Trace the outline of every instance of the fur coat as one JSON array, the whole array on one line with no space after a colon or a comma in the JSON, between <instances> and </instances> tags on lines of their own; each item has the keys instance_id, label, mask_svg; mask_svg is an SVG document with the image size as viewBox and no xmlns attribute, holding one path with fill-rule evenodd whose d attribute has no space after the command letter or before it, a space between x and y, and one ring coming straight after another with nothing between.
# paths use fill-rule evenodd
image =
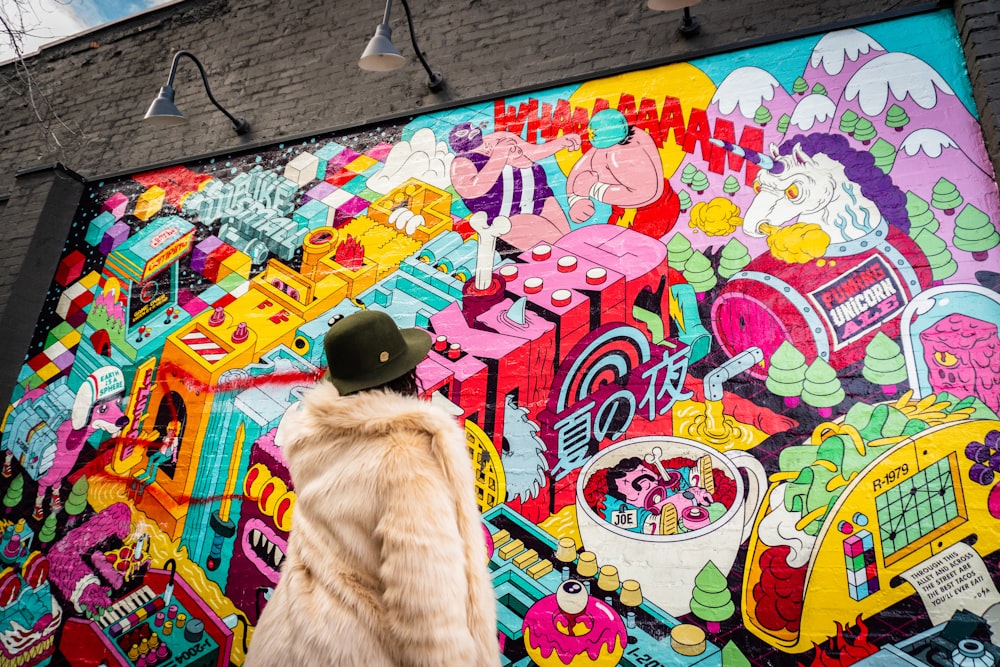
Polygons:
<instances>
[{"instance_id":1,"label":"fur coat","mask_svg":"<svg viewBox=\"0 0 1000 667\"><path fill-rule=\"evenodd\" d=\"M319 382L283 419L276 438L288 463L297 498L281 578L255 629L245 665L249 667L317 666L360 667L490 667L499 665L495 600L488 569L483 529L474 493L473 474L463 432L453 417L429 402L377 390L341 397L331 383Z\"/></svg>"}]
</instances>

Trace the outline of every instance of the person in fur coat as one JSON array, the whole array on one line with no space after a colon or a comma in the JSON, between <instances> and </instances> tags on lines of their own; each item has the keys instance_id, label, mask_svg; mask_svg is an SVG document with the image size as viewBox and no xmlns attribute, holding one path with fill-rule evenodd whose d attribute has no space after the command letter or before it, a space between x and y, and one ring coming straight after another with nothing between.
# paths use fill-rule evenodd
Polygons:
<instances>
[{"instance_id":1,"label":"person in fur coat","mask_svg":"<svg viewBox=\"0 0 1000 667\"><path fill-rule=\"evenodd\" d=\"M297 500L279 583L264 609L250 643L245 667L311 667L325 665L344 667L499 667L495 598L489 574L483 529L474 491L473 473L462 427L444 409L418 398L415 367L431 347L430 335L419 329L399 329L385 312L362 311L334 323L323 341L330 370L282 419L276 439L288 463Z\"/></svg>"}]
</instances>

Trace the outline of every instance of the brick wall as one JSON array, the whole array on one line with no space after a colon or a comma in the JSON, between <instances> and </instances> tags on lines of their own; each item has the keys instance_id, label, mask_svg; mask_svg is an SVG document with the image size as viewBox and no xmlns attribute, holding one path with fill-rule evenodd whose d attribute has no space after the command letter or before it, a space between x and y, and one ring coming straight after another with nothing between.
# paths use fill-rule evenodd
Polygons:
<instances>
[{"instance_id":1,"label":"brick wall","mask_svg":"<svg viewBox=\"0 0 1000 667\"><path fill-rule=\"evenodd\" d=\"M685 58L871 20L890 14L912 12L931 5L915 0L875 3L852 0L790 0L775 14L775 3L762 0L740 2L706 1L692 8L703 28L698 36L686 40L677 33L681 12L653 12L642 1L570 0L499 2L468 0L411 3L419 42L432 66L445 74L446 88L438 94L428 92L424 72L412 54L401 3L392 8L396 44L412 61L400 71L382 74L361 71L355 63L382 16L383 1L288 0L279 6L264 0L178 2L49 47L27 60L36 95L34 108L26 101L24 72L15 62L0 67L0 162L0 198L17 193L16 172L58 161L88 178L296 137L505 94L510 90L542 88L556 82ZM1000 165L1000 0L957 1L955 11L993 164ZM239 138L230 128L227 120L210 106L192 62L183 60L175 81L176 101L190 121L185 129L154 130L142 124L142 114L167 76L172 52L188 48L204 62L216 99L252 124L252 132ZM19 213L13 222L9 210L4 221L0 276L16 275L36 222ZM9 278L0 283L0 318L9 298Z\"/></svg>"}]
</instances>

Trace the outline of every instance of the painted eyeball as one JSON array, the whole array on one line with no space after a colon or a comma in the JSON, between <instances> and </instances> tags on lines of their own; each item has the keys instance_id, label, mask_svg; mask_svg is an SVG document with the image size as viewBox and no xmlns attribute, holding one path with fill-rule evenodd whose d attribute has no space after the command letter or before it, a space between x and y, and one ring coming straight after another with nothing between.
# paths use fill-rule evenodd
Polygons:
<instances>
[{"instance_id":1,"label":"painted eyeball","mask_svg":"<svg viewBox=\"0 0 1000 667\"><path fill-rule=\"evenodd\" d=\"M589 597L585 588L581 582L571 579L561 583L556 592L556 598L557 604L562 611L567 614L578 614L582 612L586 609Z\"/></svg>"},{"instance_id":2,"label":"painted eyeball","mask_svg":"<svg viewBox=\"0 0 1000 667\"><path fill-rule=\"evenodd\" d=\"M936 351L934 354L934 359L937 364L946 367L954 366L958 361L956 356L946 351Z\"/></svg>"},{"instance_id":3,"label":"painted eyeball","mask_svg":"<svg viewBox=\"0 0 1000 667\"><path fill-rule=\"evenodd\" d=\"M785 189L785 196L790 200L794 200L799 198L800 192L799 188L797 184L793 183Z\"/></svg>"},{"instance_id":4,"label":"painted eyeball","mask_svg":"<svg viewBox=\"0 0 1000 667\"><path fill-rule=\"evenodd\" d=\"M752 187L755 193L758 194L761 192L761 185L759 180L755 180L753 183Z\"/></svg>"}]
</instances>

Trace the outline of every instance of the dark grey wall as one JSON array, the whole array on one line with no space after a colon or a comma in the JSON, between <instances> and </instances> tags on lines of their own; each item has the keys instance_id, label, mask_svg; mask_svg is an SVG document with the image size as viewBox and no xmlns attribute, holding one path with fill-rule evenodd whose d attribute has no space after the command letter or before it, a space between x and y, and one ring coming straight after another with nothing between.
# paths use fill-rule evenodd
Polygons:
<instances>
[{"instance_id":1,"label":"dark grey wall","mask_svg":"<svg viewBox=\"0 0 1000 667\"><path fill-rule=\"evenodd\" d=\"M0 201L0 261L18 269L0 272L0 285L8 297L0 324L0 395L4 401L11 395L34 332L34 325L42 308L73 220L76 207L84 190L83 178L59 165L49 165L18 174L16 193L5 201Z\"/></svg>"},{"instance_id":2,"label":"dark grey wall","mask_svg":"<svg viewBox=\"0 0 1000 667\"><path fill-rule=\"evenodd\" d=\"M24 71L15 63L0 68L0 200L9 195L0 233L0 277L21 274L26 240L31 238L39 221L18 207L23 185L16 174L56 160L89 178L278 140L498 95L512 90L542 88L561 81L699 55L824 30L933 7L923 0L786 0L706 0L692 9L703 25L700 35L686 40L676 32L681 13L647 10L645 0L411 0L418 39L432 66L445 74L446 88L439 94L428 93L424 71L413 57L401 3L393 3L394 42L412 61L401 70L383 75L360 71L355 63L381 17L384 0L191 0L170 5L47 48L27 61L35 91L33 107L27 100ZM958 0L955 12L993 164L1000 165L1000 0ZM176 79L177 103L191 121L187 126L157 131L141 124L144 111L166 78L173 52L190 49L205 63L216 98L252 124L252 133L239 138L206 98L192 63L183 60ZM0 319L9 300L12 279L0 278ZM37 258L30 258L23 270L33 270Z\"/></svg>"}]
</instances>

